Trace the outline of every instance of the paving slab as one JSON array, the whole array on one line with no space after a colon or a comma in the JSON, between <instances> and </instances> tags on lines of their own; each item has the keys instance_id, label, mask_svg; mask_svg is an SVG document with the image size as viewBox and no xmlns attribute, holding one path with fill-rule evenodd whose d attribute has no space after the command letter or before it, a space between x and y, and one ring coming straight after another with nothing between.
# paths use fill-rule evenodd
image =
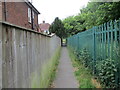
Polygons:
<instances>
[{"instance_id":1,"label":"paving slab","mask_svg":"<svg viewBox=\"0 0 120 90\"><path fill-rule=\"evenodd\" d=\"M60 60L59 63L57 72L55 81L54 82L54 87L57 88L78 88L78 84L76 79L74 75L74 71L71 60L70 59L67 48L66 47L62 47Z\"/></svg>"}]
</instances>

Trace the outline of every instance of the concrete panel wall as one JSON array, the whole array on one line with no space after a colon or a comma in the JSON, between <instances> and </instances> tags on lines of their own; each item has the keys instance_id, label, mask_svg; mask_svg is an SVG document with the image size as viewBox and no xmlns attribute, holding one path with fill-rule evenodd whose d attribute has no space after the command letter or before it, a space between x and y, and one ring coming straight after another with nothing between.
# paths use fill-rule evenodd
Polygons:
<instances>
[{"instance_id":1,"label":"concrete panel wall","mask_svg":"<svg viewBox=\"0 0 120 90\"><path fill-rule=\"evenodd\" d=\"M60 47L60 39L56 36L55 35L51 37L50 36L46 36L39 33L16 26L8 24L9 23L3 23L2 28L1 30L0 28L0 65L2 60L2 62L3 62L1 66L2 66L2 70L0 66L0 73L1 74L0 77L0 86L2 86L4 88L30 88L31 86L31 78L34 73L39 76L40 76L40 70L42 65L48 62L48 61L54 55L56 50ZM1 76L2 78L2 84L1 81ZM2 76L3 74L3 77Z\"/></svg>"},{"instance_id":2,"label":"concrete panel wall","mask_svg":"<svg viewBox=\"0 0 120 90\"><path fill-rule=\"evenodd\" d=\"M1 90L2 86L2 25L0 23L0 90Z\"/></svg>"}]
</instances>

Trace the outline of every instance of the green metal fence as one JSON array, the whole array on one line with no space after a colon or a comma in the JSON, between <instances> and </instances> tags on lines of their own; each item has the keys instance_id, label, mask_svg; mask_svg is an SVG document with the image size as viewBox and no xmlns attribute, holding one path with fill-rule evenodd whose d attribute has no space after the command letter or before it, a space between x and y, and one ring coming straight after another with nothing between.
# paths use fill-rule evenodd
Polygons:
<instances>
[{"instance_id":1,"label":"green metal fence","mask_svg":"<svg viewBox=\"0 0 120 90\"><path fill-rule=\"evenodd\" d=\"M111 21L103 24L99 26L96 26L91 29L87 30L83 32L81 32L68 38L67 40L68 46L72 47L74 50L75 51L79 53L81 50L86 49L89 51L91 57L92 67L93 67L92 70L94 73L97 73L96 68L95 66L97 61L103 60L107 60L105 59L110 58L116 61L117 65L117 68L118 70L116 74L116 83L120 85L120 65L119 67L120 63L120 18L119 20Z\"/></svg>"}]
</instances>

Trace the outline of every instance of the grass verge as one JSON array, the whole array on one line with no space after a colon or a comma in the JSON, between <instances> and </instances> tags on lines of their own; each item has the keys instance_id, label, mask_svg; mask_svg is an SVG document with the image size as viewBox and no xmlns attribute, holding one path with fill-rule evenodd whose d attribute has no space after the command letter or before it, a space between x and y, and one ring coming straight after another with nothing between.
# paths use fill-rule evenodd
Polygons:
<instances>
[{"instance_id":1,"label":"grass verge","mask_svg":"<svg viewBox=\"0 0 120 90\"><path fill-rule=\"evenodd\" d=\"M77 79L79 83L79 88L101 88L100 84L96 81L90 73L90 71L81 64L83 63L80 63L80 62L76 57L73 52L73 51L69 46L68 51L69 49L69 55L71 59L74 69L74 72Z\"/></svg>"},{"instance_id":2,"label":"grass verge","mask_svg":"<svg viewBox=\"0 0 120 90\"><path fill-rule=\"evenodd\" d=\"M55 53L55 55L46 63L42 66L41 72L40 76L36 76L37 79L35 79L35 76L34 79L36 80L31 80L34 81L39 80L39 85L37 82L37 84L33 82L32 83L32 88L49 88L51 85L56 75L56 71L59 61L61 48L59 48ZM37 78L40 77L40 79Z\"/></svg>"}]
</instances>

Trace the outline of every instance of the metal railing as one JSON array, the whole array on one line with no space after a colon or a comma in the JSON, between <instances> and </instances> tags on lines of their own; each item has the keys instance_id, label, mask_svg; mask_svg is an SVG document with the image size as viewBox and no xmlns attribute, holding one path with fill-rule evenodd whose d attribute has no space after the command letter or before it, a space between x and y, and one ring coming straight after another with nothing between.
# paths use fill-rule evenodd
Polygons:
<instances>
[{"instance_id":1,"label":"metal railing","mask_svg":"<svg viewBox=\"0 0 120 90\"><path fill-rule=\"evenodd\" d=\"M116 82L120 84L120 66L119 68L120 62L120 18L119 20L111 21L110 21L99 26L96 26L91 29L87 30L83 32L81 32L68 38L67 40L68 42L68 46L72 47L74 51L78 52L78 54L81 50L86 49L87 49L91 57L92 67L93 67L92 70L94 73L94 74L97 73L96 68L96 62L110 58L116 61L118 70L116 74L117 78L116 76Z\"/></svg>"}]
</instances>

